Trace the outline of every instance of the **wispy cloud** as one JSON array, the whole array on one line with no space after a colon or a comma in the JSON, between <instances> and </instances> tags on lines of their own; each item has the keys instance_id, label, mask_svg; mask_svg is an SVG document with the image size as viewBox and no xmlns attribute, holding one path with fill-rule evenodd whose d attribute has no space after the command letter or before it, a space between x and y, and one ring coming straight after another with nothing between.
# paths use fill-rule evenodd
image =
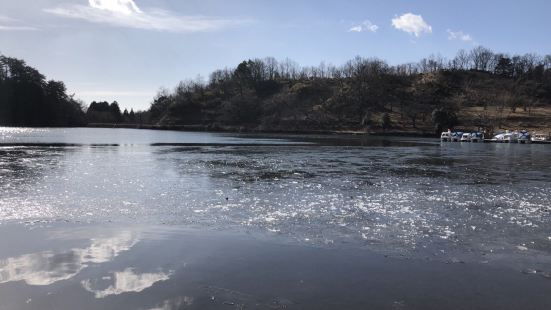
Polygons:
<instances>
[{"instance_id":1,"label":"wispy cloud","mask_svg":"<svg viewBox=\"0 0 551 310\"><path fill-rule=\"evenodd\" d=\"M375 32L377 31L379 27L368 20L366 20L362 23L354 26L349 29L348 32L365 32L363 31Z\"/></svg>"},{"instance_id":2,"label":"wispy cloud","mask_svg":"<svg viewBox=\"0 0 551 310\"><path fill-rule=\"evenodd\" d=\"M119 13L126 15L130 15L134 13L143 13L136 5L133 0L90 0L89 3L90 6L97 9L108 11Z\"/></svg>"},{"instance_id":3,"label":"wispy cloud","mask_svg":"<svg viewBox=\"0 0 551 310\"><path fill-rule=\"evenodd\" d=\"M458 40L466 42L473 42L473 39L471 35L469 34L467 34L462 31L455 31L455 32L449 29L447 29L448 37L449 40Z\"/></svg>"},{"instance_id":4,"label":"wispy cloud","mask_svg":"<svg viewBox=\"0 0 551 310\"><path fill-rule=\"evenodd\" d=\"M38 28L25 25L23 21L6 16L2 15L0 15L0 31L35 31L39 30Z\"/></svg>"},{"instance_id":5,"label":"wispy cloud","mask_svg":"<svg viewBox=\"0 0 551 310\"><path fill-rule=\"evenodd\" d=\"M5 26L0 24L0 31L38 31L39 29L34 27L24 26Z\"/></svg>"},{"instance_id":6,"label":"wispy cloud","mask_svg":"<svg viewBox=\"0 0 551 310\"><path fill-rule=\"evenodd\" d=\"M416 15L411 13L407 13L398 17L398 16L392 19L392 26L397 29L414 35L416 37L420 37L424 33L432 33L432 27L425 21L421 15Z\"/></svg>"},{"instance_id":7,"label":"wispy cloud","mask_svg":"<svg viewBox=\"0 0 551 310\"><path fill-rule=\"evenodd\" d=\"M46 12L63 17L85 20L90 22L104 24L114 26L141 29L174 32L200 32L217 30L232 26L239 25L252 22L247 19L229 19L201 16L181 16L165 10L154 8L143 10L139 8L133 0L88 0L88 5L74 4L68 4L53 8L45 9Z\"/></svg>"}]
</instances>

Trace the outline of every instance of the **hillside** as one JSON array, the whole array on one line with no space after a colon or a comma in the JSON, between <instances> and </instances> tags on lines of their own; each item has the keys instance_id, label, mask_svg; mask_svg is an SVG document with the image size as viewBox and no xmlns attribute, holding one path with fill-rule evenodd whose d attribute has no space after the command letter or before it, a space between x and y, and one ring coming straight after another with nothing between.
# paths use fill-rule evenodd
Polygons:
<instances>
[{"instance_id":1,"label":"hillside","mask_svg":"<svg viewBox=\"0 0 551 310\"><path fill-rule=\"evenodd\" d=\"M338 67L322 63L316 67L301 67L291 60L277 61L273 58L246 60L236 67L213 71L208 80L182 81L172 90L162 89L153 100L149 111L121 111L117 102L93 101L85 111L83 102L68 94L63 82L48 80L39 72L21 60L0 55L0 125L15 126L79 126L93 123L111 127L115 124L130 126L152 126L156 128L179 128L201 130L306 132L344 131L405 134L434 134L449 128L457 128L469 130L484 129L491 132L503 129L525 129L546 133L551 132L551 54L544 57L532 54L510 56L478 47L469 52L460 51L454 59L448 60L432 56L417 63L392 66L380 59L357 57Z\"/></svg>"},{"instance_id":2,"label":"hillside","mask_svg":"<svg viewBox=\"0 0 551 310\"><path fill-rule=\"evenodd\" d=\"M549 131L551 106L551 56L541 57L536 55L512 56L494 53L480 46L469 52L461 51L456 58L448 61L434 56L414 64L390 66L385 61L358 57L339 67L322 64L317 67L301 67L289 60L279 62L271 58L244 61L235 68L214 71L207 82L195 81L181 82L173 91L161 90L154 100L148 115L151 123L163 126L182 125L204 126L203 128L260 131L352 131L434 133L446 128L455 127L474 129L482 127L489 130L526 128L541 131Z\"/></svg>"}]
</instances>

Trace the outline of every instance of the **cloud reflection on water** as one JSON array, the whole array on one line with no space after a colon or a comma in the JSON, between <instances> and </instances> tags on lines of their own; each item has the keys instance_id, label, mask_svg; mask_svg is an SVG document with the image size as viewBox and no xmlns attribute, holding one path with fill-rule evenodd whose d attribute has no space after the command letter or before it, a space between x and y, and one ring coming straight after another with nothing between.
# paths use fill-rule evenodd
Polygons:
<instances>
[{"instance_id":1,"label":"cloud reflection on water","mask_svg":"<svg viewBox=\"0 0 551 310\"><path fill-rule=\"evenodd\" d=\"M108 262L118 256L119 254L132 248L139 240L138 236L134 232L128 231L122 231L113 237L105 238L91 239L91 246L84 248L75 248L63 253L56 253L52 251L47 251L22 255L18 257L11 257L6 259L0 260L0 283L5 283L19 281L23 281L29 285L41 286L50 285L59 281L70 279L76 275L90 264L96 264Z\"/></svg>"},{"instance_id":2,"label":"cloud reflection on water","mask_svg":"<svg viewBox=\"0 0 551 310\"><path fill-rule=\"evenodd\" d=\"M150 310L173 310L182 309L189 306L193 305L194 301L194 298L189 296L181 296L183 297L178 297L174 299L172 299L166 300L157 306L153 308L149 309Z\"/></svg>"},{"instance_id":3,"label":"cloud reflection on water","mask_svg":"<svg viewBox=\"0 0 551 310\"><path fill-rule=\"evenodd\" d=\"M96 282L88 279L81 282L82 286L88 291L94 294L96 298L104 298L111 295L117 295L129 292L140 292L154 285L155 283L168 280L172 272L165 273L165 272L150 273L136 274L132 268L128 268L120 272L114 272L112 278L113 284L102 290L101 289L97 290L93 288Z\"/></svg>"}]
</instances>

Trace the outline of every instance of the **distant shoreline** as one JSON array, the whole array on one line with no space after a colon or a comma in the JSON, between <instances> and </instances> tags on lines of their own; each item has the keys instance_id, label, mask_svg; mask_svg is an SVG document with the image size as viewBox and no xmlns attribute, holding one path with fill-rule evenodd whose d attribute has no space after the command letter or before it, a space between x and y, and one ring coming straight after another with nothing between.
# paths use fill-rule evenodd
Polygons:
<instances>
[{"instance_id":1,"label":"distant shoreline","mask_svg":"<svg viewBox=\"0 0 551 310\"><path fill-rule=\"evenodd\" d=\"M237 133L260 133L283 134L306 134L310 135L323 134L336 134L359 135L391 136L428 137L437 137L438 134L421 131L411 131L389 130L385 131L371 130L347 129L339 130L326 130L304 129L297 129L285 130L274 128L270 128L262 129L243 126L231 126L209 125L162 125L140 124L123 124L101 123L91 123L86 126L88 128L113 128L136 129L163 130L202 132L214 132Z\"/></svg>"}]
</instances>

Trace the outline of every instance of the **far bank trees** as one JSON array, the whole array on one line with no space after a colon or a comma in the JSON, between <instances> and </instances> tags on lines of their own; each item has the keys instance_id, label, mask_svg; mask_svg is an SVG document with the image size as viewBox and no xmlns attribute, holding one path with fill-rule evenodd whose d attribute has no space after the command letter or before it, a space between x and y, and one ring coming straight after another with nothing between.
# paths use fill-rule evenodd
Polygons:
<instances>
[{"instance_id":1,"label":"far bank trees","mask_svg":"<svg viewBox=\"0 0 551 310\"><path fill-rule=\"evenodd\" d=\"M68 94L64 82L49 80L37 70L27 65L23 60L7 57L0 54L0 125L7 126L79 126L87 124L83 110L83 103L77 100L73 96Z\"/></svg>"},{"instance_id":2,"label":"far bank trees","mask_svg":"<svg viewBox=\"0 0 551 310\"><path fill-rule=\"evenodd\" d=\"M434 55L415 63L391 65L381 59L356 57L340 66L322 63L317 66L301 67L289 59L278 61L271 57L263 59L252 59L241 62L234 68L227 68L214 71L207 81L191 80L181 82L173 91L162 90L153 101L150 110L151 121L160 124L197 124L213 126L236 125L251 128L281 130L352 129L375 128L388 129L388 123L414 128L424 127L436 130L461 124L461 110L470 107L481 107L485 110L489 107L502 106L513 111L520 109L529 111L533 106L551 104L551 55L543 57L534 54L512 55L497 53L483 47L477 47L470 51L460 50L454 58L449 60ZM504 92L509 92L514 100L502 100ZM495 120L486 119L486 126L494 126Z\"/></svg>"}]
</instances>

